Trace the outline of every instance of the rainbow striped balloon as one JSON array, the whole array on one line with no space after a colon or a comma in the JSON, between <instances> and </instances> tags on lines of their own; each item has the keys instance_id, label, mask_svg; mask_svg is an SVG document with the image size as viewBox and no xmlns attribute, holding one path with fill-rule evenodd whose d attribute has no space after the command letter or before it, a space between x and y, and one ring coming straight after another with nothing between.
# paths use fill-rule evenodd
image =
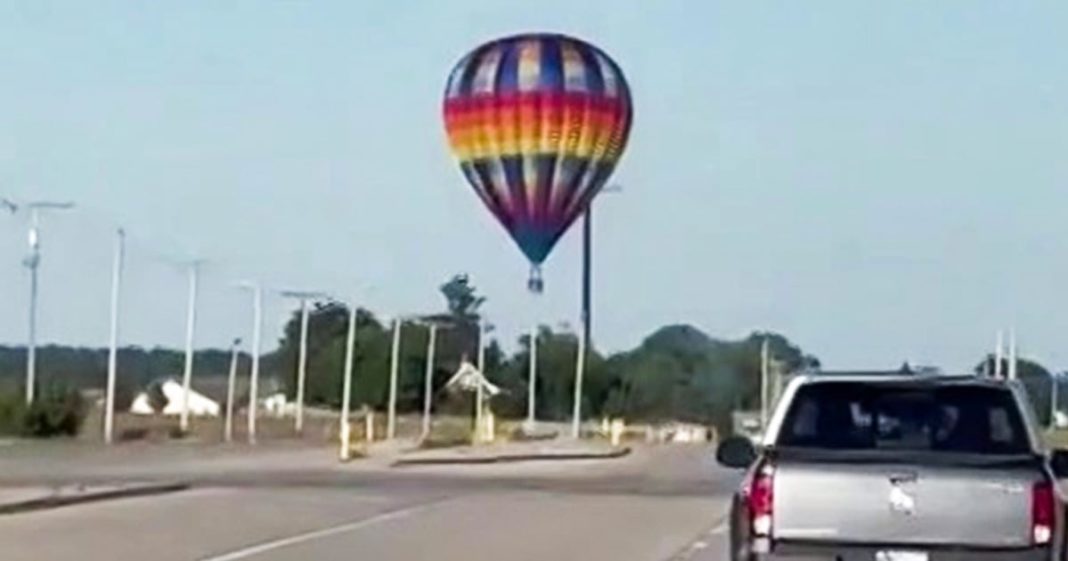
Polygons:
<instances>
[{"instance_id":1,"label":"rainbow striped balloon","mask_svg":"<svg viewBox=\"0 0 1068 561\"><path fill-rule=\"evenodd\" d=\"M463 58L450 73L445 93L444 114L449 143L468 182L529 259L532 265L531 290L541 291L540 266L564 232L586 208L613 171L627 142L633 115L629 88L619 66L601 50L581 40L557 34L524 34L486 43Z\"/></svg>"}]
</instances>

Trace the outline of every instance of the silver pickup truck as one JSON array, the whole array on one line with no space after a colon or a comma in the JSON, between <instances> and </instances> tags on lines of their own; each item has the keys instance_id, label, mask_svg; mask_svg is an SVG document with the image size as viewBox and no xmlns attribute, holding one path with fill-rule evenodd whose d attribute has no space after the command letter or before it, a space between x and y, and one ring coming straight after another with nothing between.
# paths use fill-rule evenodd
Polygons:
<instances>
[{"instance_id":1,"label":"silver pickup truck","mask_svg":"<svg viewBox=\"0 0 1068 561\"><path fill-rule=\"evenodd\" d=\"M812 374L798 377L787 387L759 445L744 437L726 438L716 452L720 464L748 470L742 487L732 500L730 558L735 561L1048 561L1065 559L1065 503L1056 482L1068 474L1068 454L1046 450L1028 396L1019 382L969 376L932 376L920 375L848 376Z\"/></svg>"}]
</instances>

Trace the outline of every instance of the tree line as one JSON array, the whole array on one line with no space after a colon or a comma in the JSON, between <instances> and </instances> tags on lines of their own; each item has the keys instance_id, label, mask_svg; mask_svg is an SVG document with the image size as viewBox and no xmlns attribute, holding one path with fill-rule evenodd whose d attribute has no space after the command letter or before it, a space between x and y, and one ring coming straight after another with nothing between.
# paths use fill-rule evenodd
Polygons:
<instances>
[{"instance_id":1,"label":"tree line","mask_svg":"<svg viewBox=\"0 0 1068 561\"><path fill-rule=\"evenodd\" d=\"M757 409L760 397L760 352L766 340L777 370L785 373L818 366L820 362L781 334L757 331L739 340L718 340L689 325L667 325L652 332L634 349L608 354L590 348L582 410L587 417L620 416L633 421L686 421L728 428L732 411ZM441 390L464 358L476 362L483 299L468 277L457 274L440 287L445 310L408 320L402 328L398 370L398 409L402 412L418 412L422 406L429 322L439 326L433 375L436 408L451 407ZM307 403L336 409L340 404L349 311L342 303L324 302L312 307L309 324ZM578 338L574 332L542 326L538 332L537 416L545 421L570 419ZM352 403L382 410L387 406L392 343L392 325L363 307L357 311ZM523 335L508 353L495 337L486 344L486 378L504 390L491 404L496 415L518 419L526 414L530 336ZM102 388L106 377L107 350L48 346L38 351L38 380L43 387ZM177 350L126 348L120 350L117 407L126 408L135 394L162 378L181 377L184 355ZM300 327L299 311L292 312L276 348L261 357L261 374L265 387L280 386L291 398L295 393ZM1051 381L1047 370L1035 362L1021 359L1018 370L1041 418L1049 419ZM0 346L0 393L20 393L25 373L25 348ZM196 378L226 376L231 355L225 350L205 350L196 352ZM239 375L247 377L250 359L242 354ZM990 356L975 371L993 370Z\"/></svg>"}]
</instances>

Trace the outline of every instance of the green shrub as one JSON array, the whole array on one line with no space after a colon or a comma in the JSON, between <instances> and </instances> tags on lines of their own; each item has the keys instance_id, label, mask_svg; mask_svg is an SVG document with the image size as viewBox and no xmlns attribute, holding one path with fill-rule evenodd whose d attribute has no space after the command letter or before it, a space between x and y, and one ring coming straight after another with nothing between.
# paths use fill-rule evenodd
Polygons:
<instances>
[{"instance_id":1,"label":"green shrub","mask_svg":"<svg viewBox=\"0 0 1068 561\"><path fill-rule=\"evenodd\" d=\"M25 400L24 396L16 392L0 394L0 435L6 435L10 436L22 434L23 421L25 410Z\"/></svg>"},{"instance_id":2,"label":"green shrub","mask_svg":"<svg viewBox=\"0 0 1068 561\"><path fill-rule=\"evenodd\" d=\"M60 436L76 436L86 415L86 409L84 401L80 393L76 390L56 387L43 392L22 414L21 435L29 437L44 438Z\"/></svg>"}]
</instances>

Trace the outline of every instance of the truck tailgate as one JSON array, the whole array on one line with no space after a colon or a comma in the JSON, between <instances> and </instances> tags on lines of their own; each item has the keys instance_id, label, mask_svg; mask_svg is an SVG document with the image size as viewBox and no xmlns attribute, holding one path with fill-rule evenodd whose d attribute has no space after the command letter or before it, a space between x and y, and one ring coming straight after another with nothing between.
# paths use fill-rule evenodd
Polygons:
<instances>
[{"instance_id":1,"label":"truck tailgate","mask_svg":"<svg viewBox=\"0 0 1068 561\"><path fill-rule=\"evenodd\" d=\"M1026 547L1030 544L1031 486L1038 479L1035 470L1026 468L986 470L978 467L921 466L889 464L805 463L783 463L775 468L773 531L775 540L844 542L913 545L963 545L985 547Z\"/></svg>"}]
</instances>

